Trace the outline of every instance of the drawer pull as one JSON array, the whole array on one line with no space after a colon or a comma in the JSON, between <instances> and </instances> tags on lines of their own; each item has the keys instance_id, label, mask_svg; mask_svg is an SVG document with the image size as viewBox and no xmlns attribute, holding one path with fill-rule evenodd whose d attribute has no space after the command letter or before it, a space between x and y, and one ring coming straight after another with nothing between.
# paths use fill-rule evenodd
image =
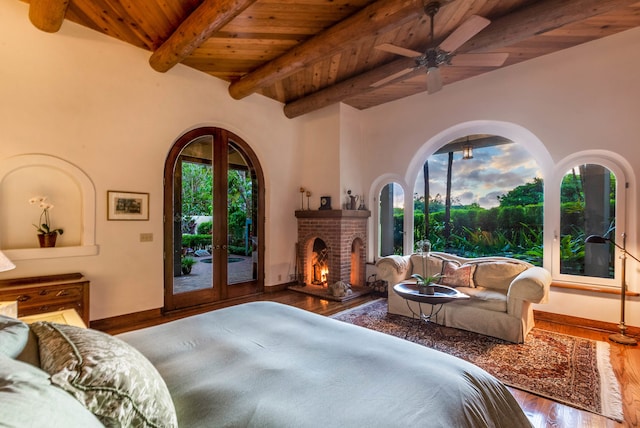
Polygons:
<instances>
[{"instance_id":1,"label":"drawer pull","mask_svg":"<svg viewBox=\"0 0 640 428\"><path fill-rule=\"evenodd\" d=\"M58 297L65 296L69 295L69 292L66 290L61 290L55 295Z\"/></svg>"},{"instance_id":2,"label":"drawer pull","mask_svg":"<svg viewBox=\"0 0 640 428\"><path fill-rule=\"evenodd\" d=\"M44 296L48 294L48 290L41 290L39 293L39 295Z\"/></svg>"},{"instance_id":3,"label":"drawer pull","mask_svg":"<svg viewBox=\"0 0 640 428\"><path fill-rule=\"evenodd\" d=\"M27 295L20 295L17 299L18 302L25 302L31 299L31 296Z\"/></svg>"}]
</instances>

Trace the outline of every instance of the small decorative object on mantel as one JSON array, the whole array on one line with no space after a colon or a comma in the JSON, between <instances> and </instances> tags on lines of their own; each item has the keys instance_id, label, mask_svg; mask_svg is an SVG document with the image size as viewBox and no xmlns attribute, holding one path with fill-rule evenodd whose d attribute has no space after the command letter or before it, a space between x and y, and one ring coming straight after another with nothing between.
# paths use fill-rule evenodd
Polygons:
<instances>
[{"instance_id":1,"label":"small decorative object on mantel","mask_svg":"<svg viewBox=\"0 0 640 428\"><path fill-rule=\"evenodd\" d=\"M304 202L303 198L304 198L305 189L304 187L300 187L299 191L301 196L301 210L304 210Z\"/></svg>"},{"instance_id":2,"label":"small decorative object on mantel","mask_svg":"<svg viewBox=\"0 0 640 428\"><path fill-rule=\"evenodd\" d=\"M331 210L331 197L329 196L322 196L320 199L320 205L319 210Z\"/></svg>"},{"instance_id":3,"label":"small decorative object on mantel","mask_svg":"<svg viewBox=\"0 0 640 428\"><path fill-rule=\"evenodd\" d=\"M357 204L358 198L359 200L359 195L352 196L352 192L351 190L347 190L348 199L347 202L346 209L352 210L356 210Z\"/></svg>"},{"instance_id":4,"label":"small decorative object on mantel","mask_svg":"<svg viewBox=\"0 0 640 428\"><path fill-rule=\"evenodd\" d=\"M307 210L310 210L310 198L312 194L312 192L308 190L307 190L305 194L307 198Z\"/></svg>"},{"instance_id":5,"label":"small decorative object on mantel","mask_svg":"<svg viewBox=\"0 0 640 428\"><path fill-rule=\"evenodd\" d=\"M42 211L39 220L39 224L34 224L37 230L39 243L40 247L55 247L58 234L62 235L64 231L60 228L51 229L50 210L54 208L54 206L47 202L47 196L36 196L29 199L29 204L38 204Z\"/></svg>"},{"instance_id":6,"label":"small decorative object on mantel","mask_svg":"<svg viewBox=\"0 0 640 428\"><path fill-rule=\"evenodd\" d=\"M358 210L366 210L366 207L364 201L364 195L360 197L360 204L358 208Z\"/></svg>"}]
</instances>

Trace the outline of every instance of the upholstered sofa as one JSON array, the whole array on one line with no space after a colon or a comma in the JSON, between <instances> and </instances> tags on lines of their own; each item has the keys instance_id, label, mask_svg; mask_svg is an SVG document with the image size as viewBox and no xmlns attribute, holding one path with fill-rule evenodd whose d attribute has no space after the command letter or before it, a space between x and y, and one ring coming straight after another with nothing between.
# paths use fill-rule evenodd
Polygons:
<instances>
[{"instance_id":1,"label":"upholstered sofa","mask_svg":"<svg viewBox=\"0 0 640 428\"><path fill-rule=\"evenodd\" d=\"M376 264L378 278L388 282L388 313L412 317L420 313L418 303L406 300L392 290L396 283L414 281L411 274L419 274L425 276L440 273L439 283L453 287L470 296L470 299L458 300L445 304L431 321L445 326L458 328L500 338L515 343L522 343L534 325L532 303L547 303L551 278L550 273L545 269L520 260L503 257L490 257L466 258L439 252L431 252L428 257L418 254L399 256L389 256L379 259ZM422 303L423 308L430 305Z\"/></svg>"}]
</instances>

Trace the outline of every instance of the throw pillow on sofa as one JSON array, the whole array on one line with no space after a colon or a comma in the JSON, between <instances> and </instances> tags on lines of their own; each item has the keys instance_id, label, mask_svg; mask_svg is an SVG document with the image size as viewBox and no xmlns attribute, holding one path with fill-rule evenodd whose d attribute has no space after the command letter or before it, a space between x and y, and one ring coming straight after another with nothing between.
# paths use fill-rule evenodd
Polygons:
<instances>
[{"instance_id":1,"label":"throw pillow on sofa","mask_svg":"<svg viewBox=\"0 0 640 428\"><path fill-rule=\"evenodd\" d=\"M451 261L446 261L443 266L442 275L443 275L440 281L440 284L452 287L466 287L475 288L474 275L476 268L476 264L467 264L459 265L458 263Z\"/></svg>"}]
</instances>

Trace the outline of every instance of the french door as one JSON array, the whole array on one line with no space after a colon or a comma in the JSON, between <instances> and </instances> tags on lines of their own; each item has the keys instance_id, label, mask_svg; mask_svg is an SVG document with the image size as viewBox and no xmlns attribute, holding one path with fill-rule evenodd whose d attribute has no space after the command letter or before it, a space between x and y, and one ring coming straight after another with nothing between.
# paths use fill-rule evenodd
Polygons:
<instances>
[{"instance_id":1,"label":"french door","mask_svg":"<svg viewBox=\"0 0 640 428\"><path fill-rule=\"evenodd\" d=\"M220 128L208 127L193 130L180 137L173 146L165 162L164 191L164 255L165 311L210 303L260 292L264 290L263 260L264 212L264 198L262 173L255 155L248 145L233 133Z\"/></svg>"}]
</instances>

